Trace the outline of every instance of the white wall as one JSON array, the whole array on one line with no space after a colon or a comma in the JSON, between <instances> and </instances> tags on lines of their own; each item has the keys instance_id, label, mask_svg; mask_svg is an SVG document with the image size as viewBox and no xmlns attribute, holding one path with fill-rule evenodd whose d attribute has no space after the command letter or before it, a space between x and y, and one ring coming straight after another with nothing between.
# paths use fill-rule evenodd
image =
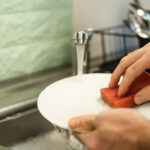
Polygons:
<instances>
[{"instance_id":1,"label":"white wall","mask_svg":"<svg viewBox=\"0 0 150 150\"><path fill-rule=\"evenodd\" d=\"M76 31L90 27L97 28L101 28L110 26L115 25L121 24L123 19L126 18L127 11L129 8L129 2L133 2L133 0L74 0L74 7L73 11L74 17L73 23L74 21L74 30ZM141 0L144 7L146 7L150 9L150 0Z\"/></svg>"}]
</instances>

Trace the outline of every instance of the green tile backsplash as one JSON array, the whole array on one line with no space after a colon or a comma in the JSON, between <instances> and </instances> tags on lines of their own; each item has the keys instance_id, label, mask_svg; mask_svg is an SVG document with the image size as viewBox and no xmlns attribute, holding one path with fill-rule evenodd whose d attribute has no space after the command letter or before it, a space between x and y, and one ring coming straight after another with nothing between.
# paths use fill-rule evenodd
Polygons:
<instances>
[{"instance_id":1,"label":"green tile backsplash","mask_svg":"<svg viewBox=\"0 0 150 150\"><path fill-rule=\"evenodd\" d=\"M6 0L1 0L0 3L0 81L28 74L50 68L56 67L70 62L71 41L72 31L72 1L68 0Z\"/></svg>"}]
</instances>

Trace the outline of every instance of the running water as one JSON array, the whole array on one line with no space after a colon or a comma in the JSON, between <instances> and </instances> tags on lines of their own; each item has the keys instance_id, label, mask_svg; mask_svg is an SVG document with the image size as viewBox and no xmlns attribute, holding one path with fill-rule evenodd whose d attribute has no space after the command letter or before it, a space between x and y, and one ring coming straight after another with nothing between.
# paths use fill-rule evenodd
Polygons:
<instances>
[{"instance_id":1,"label":"running water","mask_svg":"<svg viewBox=\"0 0 150 150\"><path fill-rule=\"evenodd\" d=\"M56 126L55 127L56 131L60 134L60 137L61 135L64 139L67 147L71 149L69 150L87 150L87 148L76 139L73 134L71 130L67 130L60 128Z\"/></svg>"},{"instance_id":2,"label":"running water","mask_svg":"<svg viewBox=\"0 0 150 150\"><path fill-rule=\"evenodd\" d=\"M77 139L72 135L71 131L64 130L57 127L54 130L50 131L47 132L39 135L38 136L26 139L26 140L16 144L10 147L13 150L85 150L87 149L83 149L83 147Z\"/></svg>"},{"instance_id":3,"label":"running water","mask_svg":"<svg viewBox=\"0 0 150 150\"><path fill-rule=\"evenodd\" d=\"M82 75L83 73L83 65L84 59L85 49L85 45L83 44L77 44L76 46L77 60L77 75Z\"/></svg>"},{"instance_id":4,"label":"running water","mask_svg":"<svg viewBox=\"0 0 150 150\"><path fill-rule=\"evenodd\" d=\"M11 150L72 150L71 145L70 147L67 145L66 144L65 138L59 134L56 130L54 130L50 131L52 130L49 131L45 133L43 133L37 136L26 139L26 140L16 144L16 145L11 146Z\"/></svg>"}]
</instances>

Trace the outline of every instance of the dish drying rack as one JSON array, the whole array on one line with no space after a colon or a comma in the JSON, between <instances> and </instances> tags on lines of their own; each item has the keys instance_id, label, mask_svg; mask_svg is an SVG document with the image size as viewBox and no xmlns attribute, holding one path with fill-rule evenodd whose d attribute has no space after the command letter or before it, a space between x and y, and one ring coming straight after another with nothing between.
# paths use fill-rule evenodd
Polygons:
<instances>
[{"instance_id":1,"label":"dish drying rack","mask_svg":"<svg viewBox=\"0 0 150 150\"><path fill-rule=\"evenodd\" d=\"M117 26L111 27L99 30L91 29L90 28L85 31L88 32L89 36L88 42L86 46L87 55L85 56L86 58L87 63L86 64L86 73L112 73L115 68L120 61L122 57L123 57L129 53L139 48L140 44L139 39L136 35L129 31L128 28L123 25L119 25ZM93 37L98 37L96 38Z\"/></svg>"}]
</instances>

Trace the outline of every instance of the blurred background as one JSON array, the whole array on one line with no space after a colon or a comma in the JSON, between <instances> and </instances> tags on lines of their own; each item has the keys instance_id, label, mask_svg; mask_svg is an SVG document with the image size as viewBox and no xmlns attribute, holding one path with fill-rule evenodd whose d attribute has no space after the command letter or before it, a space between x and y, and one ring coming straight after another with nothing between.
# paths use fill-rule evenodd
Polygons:
<instances>
[{"instance_id":1,"label":"blurred background","mask_svg":"<svg viewBox=\"0 0 150 150\"><path fill-rule=\"evenodd\" d=\"M83 1L78 0L74 0L73 3L73 25L74 31L79 31L77 30L85 29L90 27L98 29L114 26L121 24L123 24L123 19L125 19L126 18L128 9L132 6L129 5L135 1L133 0L125 0L127 1L116 0L115 2L112 0L107 0L103 1L95 0L94 1L88 0L81 0ZM150 9L149 6L149 1L147 0L141 0L140 2L145 9Z\"/></svg>"},{"instance_id":2,"label":"blurred background","mask_svg":"<svg viewBox=\"0 0 150 150\"><path fill-rule=\"evenodd\" d=\"M48 142L44 144L43 150L62 149L66 149L63 139L58 134L56 139L52 139L55 135L54 129L39 113L36 106L37 99L41 91L50 84L60 79L70 76L74 73L74 59L76 59L74 42L72 38L74 32L83 30L89 33L89 39L86 48L87 55L86 56L84 65L85 73L89 73L112 72L123 56L149 42L149 20L144 19L136 14L136 10L130 3L137 4L140 1L129 0L107 0L103 1L97 0L31 0L11 0L0 0L0 145L15 149L18 149L11 146L21 142L31 137L35 138L40 133L47 133L43 138ZM141 0L139 9L145 11L149 18L150 0ZM36 143L44 142L38 137L38 142L34 139L34 144L30 143L30 146L38 145L36 148L27 148L30 149L38 149L37 147L41 147ZM136 23L140 23L138 30L140 27L141 34L138 32ZM126 17L129 24L125 24L124 21ZM145 38L142 37L143 34L148 36ZM132 10L134 14L128 12Z\"/></svg>"}]
</instances>

